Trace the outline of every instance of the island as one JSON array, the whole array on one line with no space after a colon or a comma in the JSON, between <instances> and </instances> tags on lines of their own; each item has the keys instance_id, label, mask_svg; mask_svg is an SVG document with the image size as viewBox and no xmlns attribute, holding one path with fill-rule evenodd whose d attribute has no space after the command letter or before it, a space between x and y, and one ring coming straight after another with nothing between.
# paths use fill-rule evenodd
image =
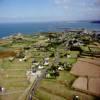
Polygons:
<instances>
[{"instance_id":1,"label":"island","mask_svg":"<svg viewBox=\"0 0 100 100\"><path fill-rule=\"evenodd\" d=\"M100 20L96 20L98 21L92 21L92 23L95 23L100 24Z\"/></svg>"},{"instance_id":2,"label":"island","mask_svg":"<svg viewBox=\"0 0 100 100\"><path fill-rule=\"evenodd\" d=\"M92 31L85 29L79 29L73 30L74 29L61 32L43 32L35 34L26 34L18 33L14 35L8 36L5 38L1 38L0 41L0 100L99 100L100 96L100 42L100 35L95 33L97 32L96 31Z\"/></svg>"}]
</instances>

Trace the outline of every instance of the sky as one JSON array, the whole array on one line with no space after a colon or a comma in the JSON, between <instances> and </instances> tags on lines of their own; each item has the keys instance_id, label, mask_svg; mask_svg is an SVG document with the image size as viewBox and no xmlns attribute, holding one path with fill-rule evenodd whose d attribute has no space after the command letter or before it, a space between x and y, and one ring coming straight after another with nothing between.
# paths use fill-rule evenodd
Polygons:
<instances>
[{"instance_id":1,"label":"sky","mask_svg":"<svg viewBox=\"0 0 100 100\"><path fill-rule=\"evenodd\" d=\"M60 21L70 21L87 20L100 20L100 0L0 0L0 22L37 22Z\"/></svg>"}]
</instances>

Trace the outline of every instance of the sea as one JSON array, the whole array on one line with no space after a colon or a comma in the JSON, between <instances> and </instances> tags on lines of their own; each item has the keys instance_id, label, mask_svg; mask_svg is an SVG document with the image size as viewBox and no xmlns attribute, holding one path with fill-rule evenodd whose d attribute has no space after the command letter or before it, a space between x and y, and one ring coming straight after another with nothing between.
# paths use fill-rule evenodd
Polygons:
<instances>
[{"instance_id":1,"label":"sea","mask_svg":"<svg viewBox=\"0 0 100 100\"><path fill-rule=\"evenodd\" d=\"M38 23L34 22L30 22L18 23L19 22L15 23L0 23L0 38L7 37L5 36L13 35L17 33L30 34L35 34L41 32L61 32L59 31L63 32L65 29L69 28L73 29L77 29L84 28L90 30L95 30L100 31L100 22L99 24L97 23L85 22L87 21L83 22L69 22L63 21L65 22L39 22L41 23L37 22Z\"/></svg>"}]
</instances>

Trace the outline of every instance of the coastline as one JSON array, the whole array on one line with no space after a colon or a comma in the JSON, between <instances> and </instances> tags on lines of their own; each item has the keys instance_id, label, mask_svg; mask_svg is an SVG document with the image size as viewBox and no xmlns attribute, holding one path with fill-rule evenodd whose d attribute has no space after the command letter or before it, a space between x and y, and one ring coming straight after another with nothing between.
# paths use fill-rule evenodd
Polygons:
<instances>
[{"instance_id":1,"label":"coastline","mask_svg":"<svg viewBox=\"0 0 100 100\"><path fill-rule=\"evenodd\" d=\"M96 24L89 22L85 21L87 22L72 22L74 23L70 22L54 22L38 23L2 23L4 24L0 23L0 38L4 37L18 33L29 34L36 34L42 32L63 32L65 28L72 29L79 29L84 28L88 30L99 31L100 31L100 25L95 23Z\"/></svg>"}]
</instances>

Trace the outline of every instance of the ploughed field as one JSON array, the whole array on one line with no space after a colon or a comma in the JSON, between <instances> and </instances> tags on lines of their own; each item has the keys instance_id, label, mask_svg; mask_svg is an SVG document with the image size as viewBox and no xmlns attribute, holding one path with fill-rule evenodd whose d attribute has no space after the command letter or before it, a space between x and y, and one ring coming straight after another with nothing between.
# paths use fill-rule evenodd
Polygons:
<instances>
[{"instance_id":1,"label":"ploughed field","mask_svg":"<svg viewBox=\"0 0 100 100\"><path fill-rule=\"evenodd\" d=\"M88 58L81 58L80 60L79 58L76 64L75 63L71 71L71 73L77 76L82 76L85 77L83 76L94 77L98 77L96 78L100 77L100 58L96 58L92 59Z\"/></svg>"},{"instance_id":2,"label":"ploughed field","mask_svg":"<svg viewBox=\"0 0 100 100\"><path fill-rule=\"evenodd\" d=\"M91 58L93 59L89 58L82 58L78 60L76 64L75 63L72 69L71 68L71 72L74 76L75 75L80 77L77 79L76 80L73 84L73 87L78 90L80 90L89 94L96 95L94 96L99 96L100 98L100 84L99 86L100 82L100 58Z\"/></svg>"}]
</instances>

